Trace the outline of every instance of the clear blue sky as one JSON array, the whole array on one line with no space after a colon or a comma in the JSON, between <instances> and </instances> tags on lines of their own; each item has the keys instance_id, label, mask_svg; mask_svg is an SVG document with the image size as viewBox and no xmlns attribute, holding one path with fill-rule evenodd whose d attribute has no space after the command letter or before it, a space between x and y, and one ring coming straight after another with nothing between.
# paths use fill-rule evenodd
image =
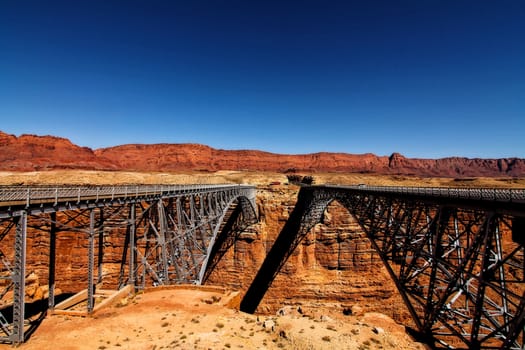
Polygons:
<instances>
[{"instance_id":1,"label":"clear blue sky","mask_svg":"<svg viewBox=\"0 0 525 350\"><path fill-rule=\"evenodd\" d=\"M434 158L456 155L470 157L525 157L525 1L490 0L336 1L199 1L151 0L49 1L1 0L0 8L0 130L17 135L28 133L66 137L76 144L96 148L128 143L200 143L223 149L259 149L279 153L306 153L326 151L388 155L396 151L411 157Z\"/></svg>"}]
</instances>

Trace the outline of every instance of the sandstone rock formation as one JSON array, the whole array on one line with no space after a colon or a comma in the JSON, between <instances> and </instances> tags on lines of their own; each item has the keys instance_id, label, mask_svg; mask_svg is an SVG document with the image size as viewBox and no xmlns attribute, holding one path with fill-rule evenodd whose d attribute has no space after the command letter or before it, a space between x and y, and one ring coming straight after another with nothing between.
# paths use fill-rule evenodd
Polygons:
<instances>
[{"instance_id":1,"label":"sandstone rock formation","mask_svg":"<svg viewBox=\"0 0 525 350\"><path fill-rule=\"evenodd\" d=\"M328 207L323 216L322 222L314 227L299 244L282 268L266 293L257 309L258 313L275 314L280 308L292 306L310 314L353 314L353 310L360 309L364 312L381 312L406 325L411 324L410 316L393 282L378 255L356 221L342 205L335 202ZM260 222L249 229L257 232L256 238L244 239L242 234L227 251L212 273L207 283L245 291L251 284L267 253L271 248L293 209L297 198L297 189L292 186L270 186L259 190L257 199Z\"/></svg>"},{"instance_id":2,"label":"sandstone rock formation","mask_svg":"<svg viewBox=\"0 0 525 350\"><path fill-rule=\"evenodd\" d=\"M407 158L398 153L393 153L390 157L371 154L321 153L294 155L276 154L254 150L221 150L198 144L131 144L94 150L72 144L69 140L52 136L23 135L18 137L0 132L0 170L23 171L61 169L150 171L203 171L236 170L287 172L337 172L452 177L501 176L525 176L525 159L519 158L488 159L452 157L439 159L413 159Z\"/></svg>"},{"instance_id":3,"label":"sandstone rock formation","mask_svg":"<svg viewBox=\"0 0 525 350\"><path fill-rule=\"evenodd\" d=\"M77 146L70 142L68 139L50 136L23 135L18 137L0 132L0 170L19 171L48 170L55 169L81 169L104 170L117 170L116 166L109 161L100 157L96 156L90 148Z\"/></svg>"}]
</instances>

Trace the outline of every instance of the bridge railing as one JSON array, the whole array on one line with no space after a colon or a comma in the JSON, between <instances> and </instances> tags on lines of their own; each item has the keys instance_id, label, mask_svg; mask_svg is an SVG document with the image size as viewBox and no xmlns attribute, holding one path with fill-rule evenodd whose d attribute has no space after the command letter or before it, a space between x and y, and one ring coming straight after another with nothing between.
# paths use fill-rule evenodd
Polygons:
<instances>
[{"instance_id":1,"label":"bridge railing","mask_svg":"<svg viewBox=\"0 0 525 350\"><path fill-rule=\"evenodd\" d=\"M373 186L361 185L339 186L329 185L326 187L342 188L346 188L363 191L383 193L394 193L406 195L413 195L439 197L460 199L483 200L491 201L514 202L525 202L525 189L508 189L486 188L455 188L433 187L412 187L390 186Z\"/></svg>"},{"instance_id":2,"label":"bridge railing","mask_svg":"<svg viewBox=\"0 0 525 350\"><path fill-rule=\"evenodd\" d=\"M52 202L56 203L64 199L80 201L87 200L126 198L144 196L181 195L204 191L246 187L248 185L226 184L193 184L189 185L130 185L108 186L0 186L0 206L11 203L30 205L35 202Z\"/></svg>"}]
</instances>

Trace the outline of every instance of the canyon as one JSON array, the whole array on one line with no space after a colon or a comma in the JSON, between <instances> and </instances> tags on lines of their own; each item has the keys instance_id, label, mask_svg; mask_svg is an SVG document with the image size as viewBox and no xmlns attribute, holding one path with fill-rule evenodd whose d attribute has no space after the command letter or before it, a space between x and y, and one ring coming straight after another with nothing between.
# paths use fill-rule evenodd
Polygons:
<instances>
[{"instance_id":1,"label":"canyon","mask_svg":"<svg viewBox=\"0 0 525 350\"><path fill-rule=\"evenodd\" d=\"M373 249L370 242L353 217L340 204L334 203L326 209L322 222L315 226L300 243L276 277L255 313L268 315L275 314L282 308L299 309L310 315L338 315L342 317L348 313L380 312L405 325L410 324L410 317L398 293L379 256ZM221 258L210 272L206 284L239 291L243 294L247 290L294 207L299 187L292 185L260 185L257 192L257 208L260 221L242 231L225 251L221 252ZM87 287L88 241L85 233L75 231L64 227L57 233L56 286L61 293L76 293ZM48 256L50 241L45 221L36 217L29 220L28 227L27 258L28 273L27 302L34 302L47 297L48 265ZM120 224L108 221L102 242L97 243L96 264L100 264L102 275L102 289L117 289L125 243L126 229ZM14 243L12 234L2 239L2 251L8 252ZM56 217L66 215L62 220L67 220L67 213L58 213ZM2 302L8 302L10 298L8 293Z\"/></svg>"},{"instance_id":2,"label":"canyon","mask_svg":"<svg viewBox=\"0 0 525 350\"><path fill-rule=\"evenodd\" d=\"M393 175L456 177L460 178L484 176L489 177L518 177L525 176L525 159L519 158L486 159L476 158L452 157L437 159L418 159L408 158L398 153L393 153L389 156L380 156L369 153L365 154L332 153L324 152L294 155L277 154L256 150L222 150L199 144L130 144L93 150L89 148L76 145L67 139L53 136L22 135L17 137L0 131L0 170L9 171L30 171L62 169L125 171L194 171L213 172L223 170L285 172L334 172Z\"/></svg>"},{"instance_id":3,"label":"canyon","mask_svg":"<svg viewBox=\"0 0 525 350\"><path fill-rule=\"evenodd\" d=\"M219 150L203 145L185 144L125 145L95 150L75 145L66 139L52 136L23 135L18 137L0 132L0 184L86 184L169 183L249 183L257 185L257 207L260 221L242 232L224 254L209 276L207 284L245 292L250 284L294 208L299 187L286 183L286 174L295 172L313 174L317 183L398 185L413 186L462 186L525 187L525 159L471 159L454 157L442 159L410 159L396 153L388 157L370 154L356 155L337 153L321 153L305 155L281 155L258 151L235 151ZM381 260L353 217L339 204L333 203L326 210L320 223L315 226L299 244L271 285L257 309L257 314L263 315L296 312L318 319L327 315L344 321L347 317L379 312L407 327L413 327L409 314ZM57 235L57 292L74 293L86 288L88 249L85 235L65 230ZM33 302L47 298L49 238L39 228L42 224L34 221L28 233L28 270L27 302ZM117 231L104 236L103 287L116 288L124 241L124 232ZM7 237L1 242L3 250L13 245Z\"/></svg>"}]
</instances>

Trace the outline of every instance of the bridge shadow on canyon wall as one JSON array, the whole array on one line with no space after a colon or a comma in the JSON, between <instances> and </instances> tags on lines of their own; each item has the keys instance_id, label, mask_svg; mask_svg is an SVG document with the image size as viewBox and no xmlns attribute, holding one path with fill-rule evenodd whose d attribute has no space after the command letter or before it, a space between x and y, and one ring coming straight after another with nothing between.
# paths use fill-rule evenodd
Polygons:
<instances>
[{"instance_id":1,"label":"bridge shadow on canyon wall","mask_svg":"<svg viewBox=\"0 0 525 350\"><path fill-rule=\"evenodd\" d=\"M287 221L278 236L250 286L245 294L240 306L241 311L249 313L254 313L269 288L277 275L304 236L310 229L303 224L303 218L309 208L312 201L312 191L308 191L307 188L302 188L299 193L296 204Z\"/></svg>"}]
</instances>

